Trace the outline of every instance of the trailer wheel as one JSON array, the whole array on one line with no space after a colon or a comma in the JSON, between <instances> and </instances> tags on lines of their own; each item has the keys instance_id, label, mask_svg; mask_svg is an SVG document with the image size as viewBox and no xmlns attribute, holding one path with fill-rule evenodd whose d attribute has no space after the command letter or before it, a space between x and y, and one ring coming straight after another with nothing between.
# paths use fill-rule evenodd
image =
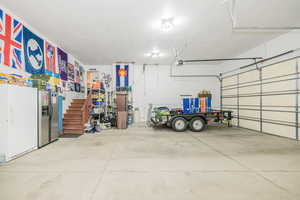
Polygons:
<instances>
[{"instance_id":1,"label":"trailer wheel","mask_svg":"<svg viewBox=\"0 0 300 200\"><path fill-rule=\"evenodd\" d=\"M188 123L185 119L181 117L179 117L175 118L172 122L172 126L173 130L174 130L178 132L183 132L187 129L188 125Z\"/></svg>"},{"instance_id":2,"label":"trailer wheel","mask_svg":"<svg viewBox=\"0 0 300 200\"><path fill-rule=\"evenodd\" d=\"M190 129L194 132L201 132L205 127L205 121L200 117L196 117L192 119L189 124L190 125Z\"/></svg>"}]
</instances>

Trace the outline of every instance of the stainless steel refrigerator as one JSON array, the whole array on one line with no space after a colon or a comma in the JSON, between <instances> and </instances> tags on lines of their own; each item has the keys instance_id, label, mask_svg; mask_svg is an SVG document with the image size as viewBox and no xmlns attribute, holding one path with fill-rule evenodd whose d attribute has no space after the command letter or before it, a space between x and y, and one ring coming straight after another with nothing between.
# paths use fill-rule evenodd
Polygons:
<instances>
[{"instance_id":1,"label":"stainless steel refrigerator","mask_svg":"<svg viewBox=\"0 0 300 200\"><path fill-rule=\"evenodd\" d=\"M58 111L57 98L55 94L48 91L39 91L38 94L38 120L39 118L38 129L39 132L38 137L38 147L40 148L52 142L57 140L59 136L58 127Z\"/></svg>"}]
</instances>

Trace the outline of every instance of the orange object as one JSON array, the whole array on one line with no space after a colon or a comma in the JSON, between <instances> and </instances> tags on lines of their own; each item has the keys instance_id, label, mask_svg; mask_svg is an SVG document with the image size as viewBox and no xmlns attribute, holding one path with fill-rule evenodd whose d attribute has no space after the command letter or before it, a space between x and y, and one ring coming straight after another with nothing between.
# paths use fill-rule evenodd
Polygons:
<instances>
[{"instance_id":1,"label":"orange object","mask_svg":"<svg viewBox=\"0 0 300 200\"><path fill-rule=\"evenodd\" d=\"M92 84L92 88L97 89L101 88L100 87L100 82L97 82Z\"/></svg>"},{"instance_id":2,"label":"orange object","mask_svg":"<svg viewBox=\"0 0 300 200\"><path fill-rule=\"evenodd\" d=\"M206 98L202 98L204 97L200 98L200 106L201 112L206 112Z\"/></svg>"},{"instance_id":3,"label":"orange object","mask_svg":"<svg viewBox=\"0 0 300 200\"><path fill-rule=\"evenodd\" d=\"M124 69L120 69L118 73L120 77L123 77L127 76L127 71Z\"/></svg>"}]
</instances>

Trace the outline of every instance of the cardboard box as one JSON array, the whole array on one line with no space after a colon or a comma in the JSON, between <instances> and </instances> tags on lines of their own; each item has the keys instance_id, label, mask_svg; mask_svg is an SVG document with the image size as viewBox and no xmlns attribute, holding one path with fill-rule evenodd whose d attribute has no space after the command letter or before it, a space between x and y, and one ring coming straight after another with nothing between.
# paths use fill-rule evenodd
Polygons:
<instances>
[{"instance_id":1,"label":"cardboard box","mask_svg":"<svg viewBox=\"0 0 300 200\"><path fill-rule=\"evenodd\" d=\"M117 114L117 128L120 129L125 129L127 128L128 112L126 111L118 111Z\"/></svg>"}]
</instances>

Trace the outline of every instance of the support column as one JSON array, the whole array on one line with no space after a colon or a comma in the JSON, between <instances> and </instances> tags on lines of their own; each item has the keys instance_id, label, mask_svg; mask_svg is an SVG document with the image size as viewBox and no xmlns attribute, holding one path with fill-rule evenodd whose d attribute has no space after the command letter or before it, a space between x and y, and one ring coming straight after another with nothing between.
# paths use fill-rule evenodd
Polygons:
<instances>
[{"instance_id":1,"label":"support column","mask_svg":"<svg viewBox=\"0 0 300 200\"><path fill-rule=\"evenodd\" d=\"M239 107L240 109L239 95L240 95L239 92L239 74L237 74L237 126L240 127L240 110Z\"/></svg>"},{"instance_id":2,"label":"support column","mask_svg":"<svg viewBox=\"0 0 300 200\"><path fill-rule=\"evenodd\" d=\"M262 129L262 109L263 105L262 102L263 104L262 93L263 93L262 88L262 68L257 69L259 70L259 74L260 88L260 132L264 131Z\"/></svg>"},{"instance_id":3,"label":"support column","mask_svg":"<svg viewBox=\"0 0 300 200\"><path fill-rule=\"evenodd\" d=\"M299 118L298 114L299 110L299 74L298 74L299 72L298 59L296 61L296 94L295 101L296 99L295 106L295 113L296 117L295 115L296 122L295 126L296 130L296 139L299 140Z\"/></svg>"}]
</instances>

